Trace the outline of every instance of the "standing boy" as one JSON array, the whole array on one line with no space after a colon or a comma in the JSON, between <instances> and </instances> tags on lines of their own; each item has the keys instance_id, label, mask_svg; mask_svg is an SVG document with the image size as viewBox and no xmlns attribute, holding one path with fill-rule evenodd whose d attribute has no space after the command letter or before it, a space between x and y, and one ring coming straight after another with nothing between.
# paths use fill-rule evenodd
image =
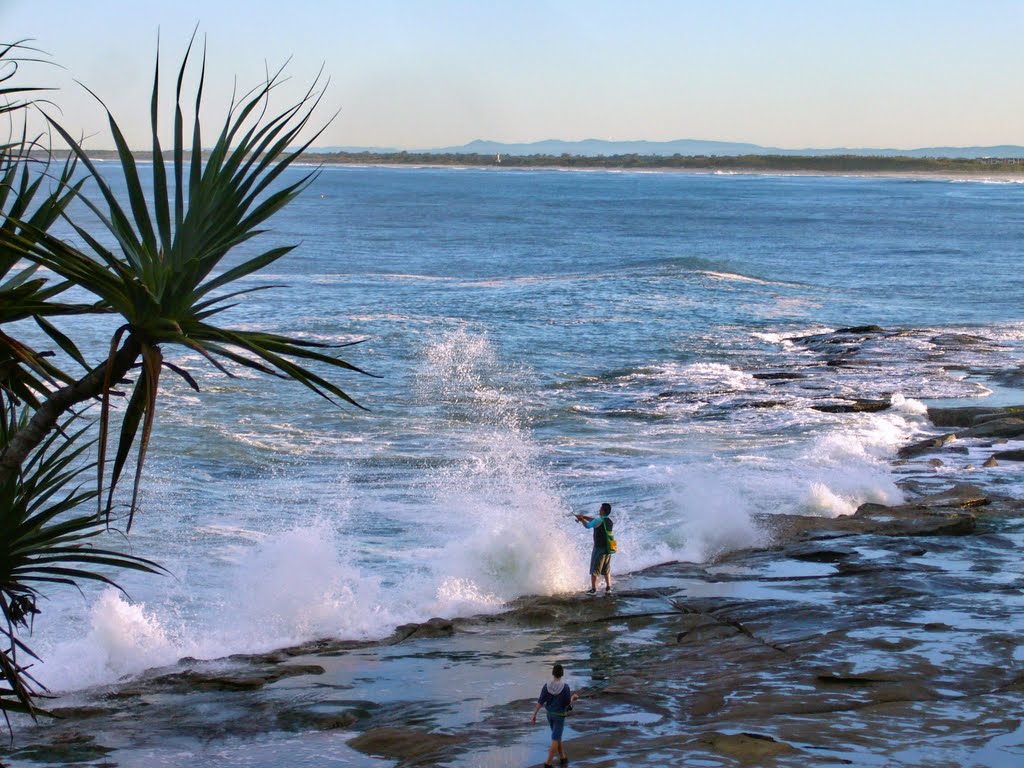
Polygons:
<instances>
[{"instance_id":1,"label":"standing boy","mask_svg":"<svg viewBox=\"0 0 1024 768\"><path fill-rule=\"evenodd\" d=\"M610 566L612 551L609 544L609 536L613 528L613 523L610 517L611 513L611 503L602 503L597 517L592 517L580 514L575 515L576 520L587 528L593 530L593 545L590 568L591 589L587 590L589 594L596 594L598 575L603 576L606 584L605 590L606 594L610 593L612 588L610 570Z\"/></svg>"},{"instance_id":2,"label":"standing boy","mask_svg":"<svg viewBox=\"0 0 1024 768\"><path fill-rule=\"evenodd\" d=\"M566 715L571 709L578 696L572 693L568 685L564 683L562 679L564 672L563 666L557 662L552 669L552 679L542 689L531 718L531 723L535 724L537 714L542 706L546 707L548 721L551 729L551 745L543 768L553 768L553 761L556 754L560 757L560 766L568 766L568 760L562 744L562 738Z\"/></svg>"}]
</instances>

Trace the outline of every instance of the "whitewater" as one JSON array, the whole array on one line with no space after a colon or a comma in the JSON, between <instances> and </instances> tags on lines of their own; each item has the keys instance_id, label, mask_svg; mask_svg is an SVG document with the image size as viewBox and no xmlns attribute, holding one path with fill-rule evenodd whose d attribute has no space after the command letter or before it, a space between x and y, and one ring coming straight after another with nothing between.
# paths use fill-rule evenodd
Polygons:
<instances>
[{"instance_id":1,"label":"whitewater","mask_svg":"<svg viewBox=\"0 0 1024 768\"><path fill-rule=\"evenodd\" d=\"M997 404L1002 391L991 373L1021 367L1024 344L1018 247L1024 230L1024 188L1018 185L902 179L328 167L263 240L302 245L251 284L280 284L233 309L231 323L334 343L363 342L344 350L347 359L381 378L346 375L338 382L368 410L336 408L303 389L246 373L229 380L188 354L174 360L197 373L200 395L167 378L135 528L108 542L162 563L169 576L119 575L127 594L105 587L51 592L36 622L32 645L44 660L32 671L53 692L68 692L108 684L187 657L209 659L281 648L320 638L379 639L403 623L499 611L516 596L584 590L590 538L569 516L609 500L615 508L618 574L670 561L704 562L725 551L765 543L759 516L782 512L833 517L852 513L863 501L902 502L892 465L898 446L929 433L925 405L969 398ZM806 338L862 323L884 327L864 365L826 366ZM829 413L816 406L883 398L893 406L881 412Z\"/></svg>"}]
</instances>

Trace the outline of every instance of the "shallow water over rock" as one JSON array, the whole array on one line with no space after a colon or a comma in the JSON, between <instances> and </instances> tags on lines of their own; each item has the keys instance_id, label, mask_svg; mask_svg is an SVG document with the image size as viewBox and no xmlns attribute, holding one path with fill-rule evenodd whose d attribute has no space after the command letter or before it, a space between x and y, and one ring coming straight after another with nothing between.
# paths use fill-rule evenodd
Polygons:
<instances>
[{"instance_id":1,"label":"shallow water over rock","mask_svg":"<svg viewBox=\"0 0 1024 768\"><path fill-rule=\"evenodd\" d=\"M323 642L269 654L210 662L189 661L124 684L58 701L61 720L19 729L17 746L3 753L5 765L205 765L484 766L539 765L547 743L547 726L528 724L533 701L553 660L566 664L570 683L581 695L564 736L572 764L592 766L912 766L935 765L1018 766L1024 750L1020 711L1024 650L1024 509L1019 502L963 487L885 511L871 504L847 519L774 520L775 548L737 552L708 565L667 563L621 579L611 597L580 594L519 599L503 614L401 627L387 642Z\"/></svg>"}]
</instances>

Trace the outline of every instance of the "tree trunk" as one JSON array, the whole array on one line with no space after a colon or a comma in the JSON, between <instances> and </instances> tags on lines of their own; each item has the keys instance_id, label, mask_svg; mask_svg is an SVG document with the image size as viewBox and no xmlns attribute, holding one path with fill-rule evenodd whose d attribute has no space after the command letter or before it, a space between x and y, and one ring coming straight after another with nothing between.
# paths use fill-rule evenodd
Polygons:
<instances>
[{"instance_id":1,"label":"tree trunk","mask_svg":"<svg viewBox=\"0 0 1024 768\"><path fill-rule=\"evenodd\" d=\"M17 472L31 453L59 423L63 415L77 404L98 397L103 393L109 361L105 361L75 383L64 387L51 394L34 414L26 426L17 432L0 452L0 482ZM115 384L124 378L139 356L141 348L138 341L133 334L129 334L113 359L110 381Z\"/></svg>"}]
</instances>

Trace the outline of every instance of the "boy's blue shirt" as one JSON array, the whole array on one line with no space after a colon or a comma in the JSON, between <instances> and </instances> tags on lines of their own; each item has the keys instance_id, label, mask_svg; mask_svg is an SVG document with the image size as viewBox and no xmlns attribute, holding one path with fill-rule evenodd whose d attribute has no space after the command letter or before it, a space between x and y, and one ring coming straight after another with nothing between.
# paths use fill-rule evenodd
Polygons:
<instances>
[{"instance_id":1,"label":"boy's blue shirt","mask_svg":"<svg viewBox=\"0 0 1024 768\"><path fill-rule=\"evenodd\" d=\"M538 703L544 706L548 714L555 716L565 716L571 701L571 691L569 686L565 685L557 696L550 693L545 685L542 689L538 699Z\"/></svg>"}]
</instances>

